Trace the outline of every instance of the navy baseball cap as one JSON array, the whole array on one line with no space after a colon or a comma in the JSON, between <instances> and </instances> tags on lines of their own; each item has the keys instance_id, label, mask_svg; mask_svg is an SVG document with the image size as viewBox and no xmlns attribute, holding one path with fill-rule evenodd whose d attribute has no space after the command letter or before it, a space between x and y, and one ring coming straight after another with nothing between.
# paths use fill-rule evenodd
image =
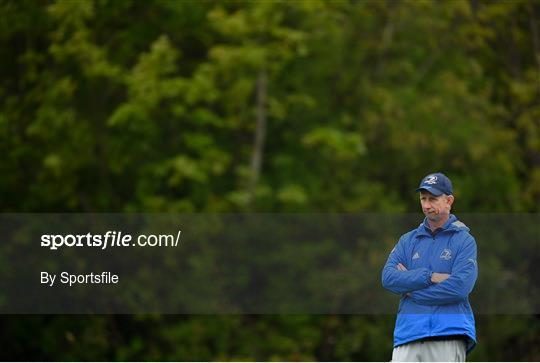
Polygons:
<instances>
[{"instance_id":1,"label":"navy baseball cap","mask_svg":"<svg viewBox=\"0 0 540 363\"><path fill-rule=\"evenodd\" d=\"M452 184L449 178L442 173L434 173L428 175L421 180L420 186L415 190L418 192L422 190L426 191L436 196L439 196L443 194L449 195L453 194Z\"/></svg>"}]
</instances>

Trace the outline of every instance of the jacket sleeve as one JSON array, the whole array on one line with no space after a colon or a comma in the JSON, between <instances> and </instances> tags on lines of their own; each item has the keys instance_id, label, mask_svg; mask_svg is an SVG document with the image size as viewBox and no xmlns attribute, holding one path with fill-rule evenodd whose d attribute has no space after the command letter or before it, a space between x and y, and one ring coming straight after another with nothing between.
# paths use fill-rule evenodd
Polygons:
<instances>
[{"instance_id":1,"label":"jacket sleeve","mask_svg":"<svg viewBox=\"0 0 540 363\"><path fill-rule=\"evenodd\" d=\"M446 280L440 283L432 285L424 289L416 291L410 294L410 298L416 303L424 305L443 305L455 303L465 300L472 290L476 281L478 273L477 262L477 250L476 243L473 237L469 236L465 241L462 248L457 255L452 269L451 276Z\"/></svg>"},{"instance_id":2,"label":"jacket sleeve","mask_svg":"<svg viewBox=\"0 0 540 363\"><path fill-rule=\"evenodd\" d=\"M382 286L386 289L397 294L401 294L425 288L431 284L431 271L426 268L422 268L405 271L401 271L397 269L397 264L400 263L407 267L406 264L405 252L403 246L403 238L401 238L390 254L384 267L382 273Z\"/></svg>"}]
</instances>

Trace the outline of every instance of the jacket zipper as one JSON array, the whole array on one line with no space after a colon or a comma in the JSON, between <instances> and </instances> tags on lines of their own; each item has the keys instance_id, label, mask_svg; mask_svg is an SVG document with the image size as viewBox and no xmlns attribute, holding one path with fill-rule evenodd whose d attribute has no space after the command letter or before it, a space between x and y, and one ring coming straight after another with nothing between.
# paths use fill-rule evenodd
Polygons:
<instances>
[{"instance_id":1,"label":"jacket zipper","mask_svg":"<svg viewBox=\"0 0 540 363\"><path fill-rule=\"evenodd\" d=\"M432 242L430 245L429 252L428 257L429 255L429 261L430 269L433 270L433 262L432 264L433 258L433 249L435 242L435 237L437 236L432 236ZM432 318L433 314L434 306L430 306L429 324L428 328L428 332L429 336L432 336Z\"/></svg>"}]
</instances>

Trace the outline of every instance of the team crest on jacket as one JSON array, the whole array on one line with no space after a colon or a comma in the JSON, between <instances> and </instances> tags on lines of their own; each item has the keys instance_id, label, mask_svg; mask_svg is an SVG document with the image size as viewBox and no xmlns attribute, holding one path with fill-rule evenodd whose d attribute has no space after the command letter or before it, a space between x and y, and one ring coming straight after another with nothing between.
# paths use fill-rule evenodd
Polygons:
<instances>
[{"instance_id":1,"label":"team crest on jacket","mask_svg":"<svg viewBox=\"0 0 540 363\"><path fill-rule=\"evenodd\" d=\"M452 254L451 250L448 249L444 249L441 254L440 257L442 259L446 260L450 260L452 258Z\"/></svg>"}]
</instances>

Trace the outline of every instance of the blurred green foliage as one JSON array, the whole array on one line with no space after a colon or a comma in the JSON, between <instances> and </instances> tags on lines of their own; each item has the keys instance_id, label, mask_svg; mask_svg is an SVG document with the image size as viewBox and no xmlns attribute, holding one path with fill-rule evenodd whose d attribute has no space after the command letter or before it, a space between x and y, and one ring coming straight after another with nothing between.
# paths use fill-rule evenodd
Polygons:
<instances>
[{"instance_id":1,"label":"blurred green foliage","mask_svg":"<svg viewBox=\"0 0 540 363\"><path fill-rule=\"evenodd\" d=\"M0 5L0 192L3 212L399 212L419 210L413 190L422 176L437 169L446 172L456 184L456 212L538 212L540 193L540 4L537 0L487 1L480 0L430 1L149 1L120 0L68 1L1 0ZM2 318L3 357L8 359L71 360L389 360L394 317L368 316L20 316ZM469 360L540 360L540 323L536 316L479 316L478 325L479 345ZM267 122L261 169L256 185L250 189L256 118L261 109L256 92L264 86ZM265 84L258 83L262 71L268 79Z\"/></svg>"}]
</instances>

